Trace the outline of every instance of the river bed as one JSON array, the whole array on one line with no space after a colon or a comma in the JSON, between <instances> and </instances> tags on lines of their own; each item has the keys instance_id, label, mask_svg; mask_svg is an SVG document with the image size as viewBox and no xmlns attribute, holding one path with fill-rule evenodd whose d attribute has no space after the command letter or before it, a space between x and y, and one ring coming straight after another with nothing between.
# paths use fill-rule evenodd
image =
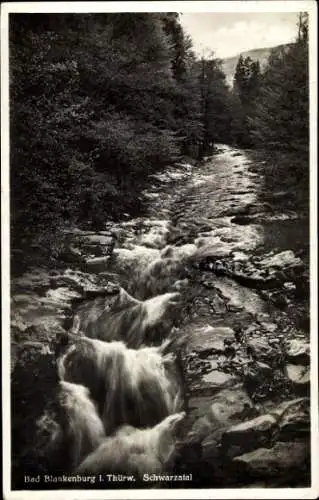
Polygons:
<instances>
[{"instance_id":1,"label":"river bed","mask_svg":"<svg viewBox=\"0 0 319 500\"><path fill-rule=\"evenodd\" d=\"M152 343L159 344L165 334L184 340L180 358L182 368L184 408L186 412L179 453L175 458L175 470L193 475L193 487L306 485L309 478L309 426L305 425L309 403L310 378L309 369L309 268L307 222L291 210L283 211L264 201L262 175L258 174L248 152L219 144L215 154L198 167L183 163L154 176L153 182L144 194L148 202L147 214L142 217L106 224L104 231L98 233L82 230L74 232L85 260L81 268L54 272L43 269L32 269L12 282L12 355L15 427L25 447L29 446L19 423L21 384L20 376L24 348L30 347L39 351L42 357L53 353L52 332L59 333L68 326L74 334L85 324L88 330L89 307L94 306L93 321L101 314L101 302L96 298L82 307L74 309L74 299L81 298L82 291L69 284L105 283L122 289L121 308L143 303L143 318L129 318L129 325L113 318L107 324L110 331L119 336L122 328L130 331L126 345L134 347L140 334L139 346L143 345L142 330L146 334L152 328ZM287 423L283 417L290 401L292 409ZM186 481L169 487L191 487ZM294 458L289 461L286 454L289 447ZM30 409L30 418L34 419L36 411ZM101 335L93 328L91 337ZM110 311L119 306L111 302ZM75 329L74 313L78 321ZM26 401L26 408L33 406ZM22 446L16 443L14 449Z\"/></svg>"}]
</instances>

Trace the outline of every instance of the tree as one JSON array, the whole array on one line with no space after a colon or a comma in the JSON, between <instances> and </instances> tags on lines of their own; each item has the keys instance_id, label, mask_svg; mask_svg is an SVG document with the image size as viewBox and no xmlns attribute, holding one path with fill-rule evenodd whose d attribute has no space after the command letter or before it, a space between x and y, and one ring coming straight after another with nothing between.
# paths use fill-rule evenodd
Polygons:
<instances>
[{"instance_id":1,"label":"tree","mask_svg":"<svg viewBox=\"0 0 319 500\"><path fill-rule=\"evenodd\" d=\"M31 240L43 231L53 231L65 223L118 216L128 203L137 204L137 192L149 173L176 159L179 153L174 101L177 89L172 68L173 50L159 13L73 15L15 14L10 17L10 48L11 164L12 236L17 244L24 233Z\"/></svg>"},{"instance_id":2,"label":"tree","mask_svg":"<svg viewBox=\"0 0 319 500\"><path fill-rule=\"evenodd\" d=\"M201 96L198 81L198 69L195 55L192 49L192 41L190 37L184 33L177 13L163 13L162 18L164 29L170 41L172 48L172 57L171 61L172 69L176 86L173 100L174 106L174 116L175 122L174 129L180 141L182 152L186 154L197 156L198 152L198 147L202 138L202 128L200 102Z\"/></svg>"},{"instance_id":3,"label":"tree","mask_svg":"<svg viewBox=\"0 0 319 500\"><path fill-rule=\"evenodd\" d=\"M265 145L276 148L293 149L303 152L307 151L309 138L308 127L309 116L308 89L308 23L306 15L300 14L299 19L297 42L270 55L267 67L263 75L262 82L254 113L250 119L251 133L255 145Z\"/></svg>"},{"instance_id":4,"label":"tree","mask_svg":"<svg viewBox=\"0 0 319 500\"><path fill-rule=\"evenodd\" d=\"M202 118L204 130L203 134L202 151L202 155L210 151L216 142L229 142L229 129L231 120L230 107L230 93L226 82L226 78L221 68L221 60L214 58L213 54L207 59L202 58L199 64L201 69L200 76L201 95L202 107Z\"/></svg>"},{"instance_id":5,"label":"tree","mask_svg":"<svg viewBox=\"0 0 319 500\"><path fill-rule=\"evenodd\" d=\"M254 111L256 98L258 97L261 83L261 74L259 61L254 61L249 57L244 57L240 55L236 68L234 79L233 102L233 107L232 107L234 115L233 124L233 135L238 143L245 146L251 146L250 117Z\"/></svg>"}]
</instances>

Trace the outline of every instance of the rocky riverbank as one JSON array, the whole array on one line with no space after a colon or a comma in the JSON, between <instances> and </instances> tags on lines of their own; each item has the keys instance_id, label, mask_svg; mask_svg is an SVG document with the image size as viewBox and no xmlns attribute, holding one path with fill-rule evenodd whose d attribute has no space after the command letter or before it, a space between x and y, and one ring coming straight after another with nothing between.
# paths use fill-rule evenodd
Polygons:
<instances>
[{"instance_id":1,"label":"rocky riverbank","mask_svg":"<svg viewBox=\"0 0 319 500\"><path fill-rule=\"evenodd\" d=\"M159 330L169 327L176 337L187 339L181 352L186 414L183 433L174 455L173 470L194 475L192 485L180 483L176 487L299 487L309 485L310 465L310 432L309 261L307 240L294 241L295 227L301 235L306 218L265 200L263 179L257 162L252 163L247 152L220 146L219 151L199 168L181 164L154 178L154 183L145 194L149 201L148 216L107 225L101 232L72 230L70 251L60 269L33 268L12 280L11 296L12 300L11 346L14 476L22 470L27 459L45 468L45 459L40 460L46 433L36 440L38 423L50 399L54 400L57 378L55 363L69 330L74 331L74 316L80 304L97 304L100 296L112 316L118 294L124 289L141 302L164 293L179 293L179 302L162 311L158 319ZM53 429L46 427L47 438Z\"/></svg>"}]
</instances>

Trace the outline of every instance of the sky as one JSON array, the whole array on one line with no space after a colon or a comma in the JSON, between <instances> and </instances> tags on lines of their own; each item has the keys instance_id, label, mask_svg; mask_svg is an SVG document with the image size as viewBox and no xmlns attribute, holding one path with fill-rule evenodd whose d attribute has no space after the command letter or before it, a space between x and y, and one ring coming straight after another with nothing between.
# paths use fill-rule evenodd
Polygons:
<instances>
[{"instance_id":1,"label":"sky","mask_svg":"<svg viewBox=\"0 0 319 500\"><path fill-rule=\"evenodd\" d=\"M213 51L216 57L223 58L229 57L245 51L259 48L270 47L294 41L297 31L298 12L266 12L236 13L232 12L226 13L215 12L203 13L187 13L180 14L180 20L185 30L191 37L193 41L193 47L196 53L200 55Z\"/></svg>"}]
</instances>

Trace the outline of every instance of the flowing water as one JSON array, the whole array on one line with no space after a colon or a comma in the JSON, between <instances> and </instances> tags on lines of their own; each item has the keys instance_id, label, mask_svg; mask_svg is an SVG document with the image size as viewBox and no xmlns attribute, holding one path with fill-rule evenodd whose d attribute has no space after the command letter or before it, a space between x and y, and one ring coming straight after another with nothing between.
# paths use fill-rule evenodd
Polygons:
<instances>
[{"instance_id":1,"label":"flowing water","mask_svg":"<svg viewBox=\"0 0 319 500\"><path fill-rule=\"evenodd\" d=\"M159 473L167 470L174 454L173 467L184 472L198 472L197 485L227 484L228 468L221 473L199 472L208 463L219 463L215 455L216 442L211 440L216 430L260 412L262 405L275 407L283 398L284 374L279 375L279 391L268 377L264 394L260 383L247 384L247 367L253 359L248 348L263 351L256 343L267 341L267 346L276 345L292 335L306 338L307 297L298 298L299 285L305 281L305 264L297 255L307 247L307 236L304 223L287 214L270 212L259 197L264 180L250 169L251 163L246 152L221 145L217 153L201 166L179 165L153 177L154 182L145 194L148 201L148 216L108 225L117 241L111 257L94 258L88 261L88 272L121 285L117 294L89 299L77 306L70 334L75 340L58 359L58 371L61 382L58 391L67 423L70 470L82 473L134 473L139 479L146 473ZM178 459L177 446L183 447L184 459ZM192 458L194 443L202 450ZM62 438L58 431L52 441L60 442ZM275 369L280 372L280 361L274 362ZM42 420L39 425L47 428L47 422ZM264 370L273 368L270 361ZM185 481L173 486L186 486ZM228 409L233 405L237 414Z\"/></svg>"}]
</instances>

